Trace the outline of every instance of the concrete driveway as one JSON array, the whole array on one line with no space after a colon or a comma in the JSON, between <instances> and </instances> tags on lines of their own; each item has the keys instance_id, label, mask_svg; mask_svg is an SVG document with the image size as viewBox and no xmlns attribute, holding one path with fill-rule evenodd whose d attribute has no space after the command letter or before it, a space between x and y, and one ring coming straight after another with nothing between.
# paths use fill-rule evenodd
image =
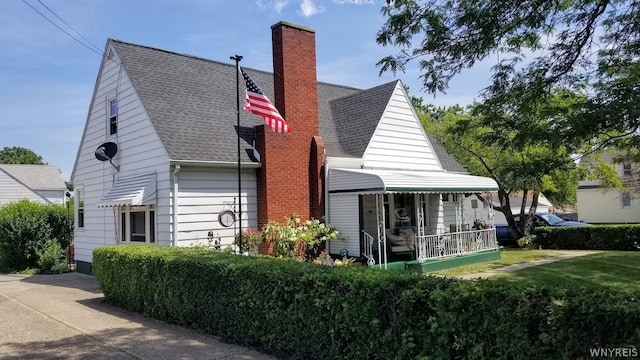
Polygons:
<instances>
[{"instance_id":1,"label":"concrete driveway","mask_svg":"<svg viewBox=\"0 0 640 360\"><path fill-rule=\"evenodd\" d=\"M263 360L275 358L241 346L224 343L214 337L201 334L192 330L151 319L104 304L102 295L95 277L78 273L69 273L57 275L41 275L25 276L0 274L0 358L5 359L179 359L232 359Z\"/></svg>"}]
</instances>

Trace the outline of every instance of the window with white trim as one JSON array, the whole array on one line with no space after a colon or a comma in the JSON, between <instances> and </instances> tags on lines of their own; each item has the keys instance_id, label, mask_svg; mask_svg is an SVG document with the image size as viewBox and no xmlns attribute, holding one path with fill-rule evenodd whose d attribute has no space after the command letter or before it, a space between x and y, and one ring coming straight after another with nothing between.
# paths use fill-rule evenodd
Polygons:
<instances>
[{"instance_id":1,"label":"window with white trim","mask_svg":"<svg viewBox=\"0 0 640 360\"><path fill-rule=\"evenodd\" d=\"M117 133L118 121L117 123L118 111L118 101L116 96L111 96L107 98L106 106L107 108L107 127L108 135L113 135Z\"/></svg>"},{"instance_id":2,"label":"window with white trim","mask_svg":"<svg viewBox=\"0 0 640 360\"><path fill-rule=\"evenodd\" d=\"M120 230L120 243L146 243L155 244L155 225L156 221L155 216L155 208L151 205L145 206L129 206L120 208L120 217L118 226Z\"/></svg>"},{"instance_id":3,"label":"window with white trim","mask_svg":"<svg viewBox=\"0 0 640 360\"><path fill-rule=\"evenodd\" d=\"M632 202L631 195L629 192L624 192L626 193L622 193L622 207L625 208L629 208L632 206Z\"/></svg>"},{"instance_id":4,"label":"window with white trim","mask_svg":"<svg viewBox=\"0 0 640 360\"><path fill-rule=\"evenodd\" d=\"M632 168L630 163L624 163L623 166L623 176L628 176L632 175Z\"/></svg>"},{"instance_id":5,"label":"window with white trim","mask_svg":"<svg viewBox=\"0 0 640 360\"><path fill-rule=\"evenodd\" d=\"M74 206L76 210L75 213L75 228L77 229L84 228L84 192L83 185L75 185L74 188L75 195L74 198Z\"/></svg>"}]
</instances>

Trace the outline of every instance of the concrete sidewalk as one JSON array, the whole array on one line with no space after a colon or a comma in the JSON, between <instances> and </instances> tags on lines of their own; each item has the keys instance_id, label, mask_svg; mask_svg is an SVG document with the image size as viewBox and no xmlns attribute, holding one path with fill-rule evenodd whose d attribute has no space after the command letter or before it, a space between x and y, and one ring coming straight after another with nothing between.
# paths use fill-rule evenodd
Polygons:
<instances>
[{"instance_id":1,"label":"concrete sidewalk","mask_svg":"<svg viewBox=\"0 0 640 360\"><path fill-rule=\"evenodd\" d=\"M78 273L68 273L57 275L36 275L30 276L0 275L0 358L6 359L200 359L266 360L275 358L241 346L224 343L214 337L205 335L186 328L147 318L105 304L95 277Z\"/></svg>"},{"instance_id":2,"label":"concrete sidewalk","mask_svg":"<svg viewBox=\"0 0 640 360\"><path fill-rule=\"evenodd\" d=\"M485 271L476 273L458 276L458 278L467 279L486 278L492 276L512 272L518 270L540 265L554 262L571 258L593 254L599 251L573 250L568 250L566 251L562 251L559 255L539 260L532 261L524 263L515 264Z\"/></svg>"}]
</instances>

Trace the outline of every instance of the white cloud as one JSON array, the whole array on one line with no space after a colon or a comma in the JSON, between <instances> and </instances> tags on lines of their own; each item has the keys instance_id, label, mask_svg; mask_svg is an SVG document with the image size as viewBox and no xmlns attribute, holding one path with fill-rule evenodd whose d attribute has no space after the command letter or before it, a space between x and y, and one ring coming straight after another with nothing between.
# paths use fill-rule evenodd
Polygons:
<instances>
[{"instance_id":1,"label":"white cloud","mask_svg":"<svg viewBox=\"0 0 640 360\"><path fill-rule=\"evenodd\" d=\"M334 0L334 3L340 4L344 4L347 3L359 5L364 4L373 4L373 0Z\"/></svg>"},{"instance_id":2,"label":"white cloud","mask_svg":"<svg viewBox=\"0 0 640 360\"><path fill-rule=\"evenodd\" d=\"M283 8L288 4L288 0L278 0L273 4L273 8L276 13L280 14Z\"/></svg>"},{"instance_id":3,"label":"white cloud","mask_svg":"<svg viewBox=\"0 0 640 360\"><path fill-rule=\"evenodd\" d=\"M278 0L272 1L258 0L254 3L260 8L263 9L270 8L277 13L280 14L283 9L288 5L289 1L290 0Z\"/></svg>"},{"instance_id":4,"label":"white cloud","mask_svg":"<svg viewBox=\"0 0 640 360\"><path fill-rule=\"evenodd\" d=\"M303 0L300 4L300 14L304 17L308 17L321 13L325 10L325 7L320 5L315 4L313 0Z\"/></svg>"}]
</instances>

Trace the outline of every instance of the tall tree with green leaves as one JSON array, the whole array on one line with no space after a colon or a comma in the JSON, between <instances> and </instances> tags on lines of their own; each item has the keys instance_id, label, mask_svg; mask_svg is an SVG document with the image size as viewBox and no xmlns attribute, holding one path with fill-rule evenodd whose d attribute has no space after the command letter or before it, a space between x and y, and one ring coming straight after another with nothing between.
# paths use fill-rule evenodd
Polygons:
<instances>
[{"instance_id":1,"label":"tall tree with green leaves","mask_svg":"<svg viewBox=\"0 0 640 360\"><path fill-rule=\"evenodd\" d=\"M478 104L466 111L458 106L419 114L426 130L441 140L447 151L473 174L492 178L498 183L498 199L501 204L494 209L503 213L512 231L517 238L529 235L536 208L539 195L544 193L553 202L562 204L575 203L575 190L583 173L572 160L573 148L562 145L548 119L559 113L564 113L575 103L580 101L580 97L569 97L564 93L556 96L545 106L541 106L527 117L530 126L526 129L510 128L495 128L489 125L493 120L475 113L482 104ZM532 204L526 214L524 201L518 214L525 222L515 223L509 196L520 192L525 199L531 194ZM544 141L522 141L528 132L537 132ZM420 107L418 112L428 109L434 108ZM509 116L503 116L503 121L509 120Z\"/></svg>"},{"instance_id":2,"label":"tall tree with green leaves","mask_svg":"<svg viewBox=\"0 0 640 360\"><path fill-rule=\"evenodd\" d=\"M45 165L43 158L31 150L23 147L13 146L15 147L4 147L0 152L0 164L24 164Z\"/></svg>"},{"instance_id":3,"label":"tall tree with green leaves","mask_svg":"<svg viewBox=\"0 0 640 360\"><path fill-rule=\"evenodd\" d=\"M531 124L519 114L534 113L540 104L547 103L559 88L584 95L584 101L568 113L549 119L561 141L572 147L581 146L580 153L585 154L610 146L631 149L640 145L640 17L640 2L636 0L570 0L566 1L534 0L511 1L495 0L387 0L383 12L387 20L376 36L378 44L396 47L399 51L378 61L381 71L402 71L412 62L418 62L424 89L432 93L445 91L451 79L462 71L482 61L494 63L492 82L480 93L483 106L474 110L490 121L486 125L514 128L525 128ZM520 138L533 140L540 135L535 130L529 133L522 133Z\"/></svg>"}]
</instances>

